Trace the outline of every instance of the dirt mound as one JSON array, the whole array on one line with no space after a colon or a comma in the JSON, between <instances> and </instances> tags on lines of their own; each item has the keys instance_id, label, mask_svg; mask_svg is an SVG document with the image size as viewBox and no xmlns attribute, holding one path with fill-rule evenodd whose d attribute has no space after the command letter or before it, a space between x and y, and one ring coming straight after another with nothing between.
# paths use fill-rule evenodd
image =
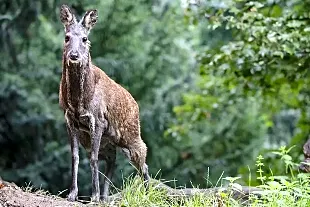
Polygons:
<instances>
[{"instance_id":1,"label":"dirt mound","mask_svg":"<svg viewBox=\"0 0 310 207\"><path fill-rule=\"evenodd\" d=\"M55 196L51 195L47 195L43 191L31 192L24 191L13 183L10 183L3 181L0 180L0 207L71 207L88 206L90 205L86 205L79 202L69 202L66 200L62 198Z\"/></svg>"}]
</instances>

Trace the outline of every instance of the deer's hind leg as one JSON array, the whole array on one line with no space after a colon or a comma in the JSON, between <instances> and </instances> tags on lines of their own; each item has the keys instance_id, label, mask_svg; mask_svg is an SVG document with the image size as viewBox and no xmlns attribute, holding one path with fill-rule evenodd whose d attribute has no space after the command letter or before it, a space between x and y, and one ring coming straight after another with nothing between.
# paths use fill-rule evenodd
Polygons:
<instances>
[{"instance_id":1,"label":"deer's hind leg","mask_svg":"<svg viewBox=\"0 0 310 207\"><path fill-rule=\"evenodd\" d=\"M123 152L137 169L138 170L140 175L144 180L144 184L147 190L150 178L148 170L148 167L146 163L147 148L145 144L142 139L139 139L139 140L132 144L127 147L129 148L122 148L122 150Z\"/></svg>"},{"instance_id":2,"label":"deer's hind leg","mask_svg":"<svg viewBox=\"0 0 310 207\"><path fill-rule=\"evenodd\" d=\"M102 148L99 155L100 159L105 160L105 171L103 177L103 183L101 191L101 196L104 201L106 201L108 197L109 193L110 184L112 183L112 179L116 165L116 148L115 146L111 144L107 144L102 151Z\"/></svg>"}]
</instances>

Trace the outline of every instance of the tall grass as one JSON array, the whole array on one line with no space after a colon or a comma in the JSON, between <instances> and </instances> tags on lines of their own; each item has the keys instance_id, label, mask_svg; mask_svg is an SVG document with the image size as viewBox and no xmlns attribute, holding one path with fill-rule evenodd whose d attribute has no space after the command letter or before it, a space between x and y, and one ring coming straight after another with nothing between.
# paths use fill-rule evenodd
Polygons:
<instances>
[{"instance_id":1,"label":"tall grass","mask_svg":"<svg viewBox=\"0 0 310 207\"><path fill-rule=\"evenodd\" d=\"M263 171L264 163L264 157L261 155L257 157L256 165L257 169L257 175L256 179L260 181L261 185L255 186L263 190L249 195L245 201L245 199L239 200L233 198L232 193L229 189L241 187L238 183L239 177L232 177L220 178L229 183L224 187L229 190L208 195L198 194L191 197L173 197L163 190L158 190L156 186L152 186L146 191L143 184L139 178L124 180L123 190L119 192L122 194L122 198L118 205L121 206L128 206L132 207L137 206L150 206L175 207L179 206L186 207L224 206L231 207L240 206L269 207L305 207L310 206L310 175L296 171L297 164L292 162L292 158L289 154L291 148L287 149L285 147L281 147L278 151L275 152L283 162L283 166L286 170L286 175L275 175L269 176ZM226 182L217 182L221 184Z\"/></svg>"}]
</instances>

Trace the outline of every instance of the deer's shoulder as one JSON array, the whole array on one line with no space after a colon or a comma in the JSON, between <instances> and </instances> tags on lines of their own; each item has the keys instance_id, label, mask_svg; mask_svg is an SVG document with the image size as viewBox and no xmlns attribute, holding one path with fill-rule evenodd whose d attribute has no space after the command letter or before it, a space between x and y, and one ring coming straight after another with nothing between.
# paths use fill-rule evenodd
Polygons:
<instances>
[{"instance_id":1,"label":"deer's shoulder","mask_svg":"<svg viewBox=\"0 0 310 207\"><path fill-rule=\"evenodd\" d=\"M106 74L103 70L98 67L94 65L93 64L92 68L94 71L96 79L96 84L103 93L104 91L105 96L109 99L110 102L112 102L120 100L128 105L132 105L134 107L138 107L138 106L135 100L129 91L115 81Z\"/></svg>"}]
</instances>

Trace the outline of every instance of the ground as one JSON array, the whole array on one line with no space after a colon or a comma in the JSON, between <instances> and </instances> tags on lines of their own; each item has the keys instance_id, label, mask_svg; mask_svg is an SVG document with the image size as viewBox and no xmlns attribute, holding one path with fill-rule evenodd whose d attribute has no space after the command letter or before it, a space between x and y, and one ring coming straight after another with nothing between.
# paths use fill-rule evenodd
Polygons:
<instances>
[{"instance_id":1,"label":"ground","mask_svg":"<svg viewBox=\"0 0 310 207\"><path fill-rule=\"evenodd\" d=\"M131 184L126 189L126 187L120 192L109 196L107 203L95 203L69 202L65 199L54 195L51 195L45 191L41 190L37 190L35 191L30 188L20 188L13 183L5 182L0 179L0 207L65 207L77 207L84 206L82 207L101 206L117 206L132 206L133 203L136 206L147 206L155 204L161 204L164 206L169 206L173 204L187 202L186 200L193 202L190 199L198 195L203 196L205 201L213 205L220 206L221 200L221 196L219 196L219 192L227 192L227 189L218 187L217 188L203 189L189 188L177 189L171 188L162 182L154 179L151 180L151 186L146 192L143 184L139 181L133 180ZM256 188L240 186L239 190L230 189L232 198L240 200L247 200L248 195L252 192L261 190Z\"/></svg>"},{"instance_id":2,"label":"ground","mask_svg":"<svg viewBox=\"0 0 310 207\"><path fill-rule=\"evenodd\" d=\"M31 188L26 188L22 189L13 183L6 182L0 179L0 207L70 207L91 206L78 202L69 202L65 199L53 195L49 195L46 191L40 190L32 191Z\"/></svg>"},{"instance_id":3,"label":"ground","mask_svg":"<svg viewBox=\"0 0 310 207\"><path fill-rule=\"evenodd\" d=\"M57 206L59 207L64 206L68 207L85 206L87 206L83 204L78 202L69 202L64 199L51 195L44 193L44 191L30 192L25 191L13 184L12 185L0 184L0 207L46 207Z\"/></svg>"}]
</instances>

